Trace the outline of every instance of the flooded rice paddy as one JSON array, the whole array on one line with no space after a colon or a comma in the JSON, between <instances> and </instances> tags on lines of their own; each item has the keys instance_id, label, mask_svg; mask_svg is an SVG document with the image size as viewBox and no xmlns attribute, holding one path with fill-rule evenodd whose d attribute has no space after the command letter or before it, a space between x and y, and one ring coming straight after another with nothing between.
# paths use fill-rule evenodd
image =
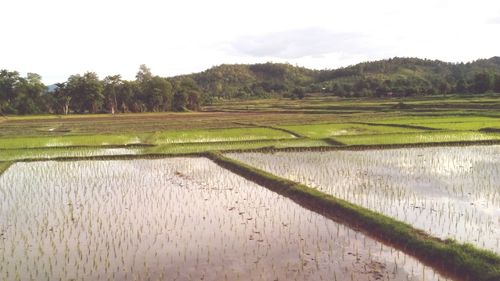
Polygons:
<instances>
[{"instance_id":1,"label":"flooded rice paddy","mask_svg":"<svg viewBox=\"0 0 500 281\"><path fill-rule=\"evenodd\" d=\"M173 158L158 160L15 163L0 178L0 280L429 280L447 280L411 257L297 205L285 198L223 169L206 159L192 158Z\"/></svg>"},{"instance_id":2,"label":"flooded rice paddy","mask_svg":"<svg viewBox=\"0 0 500 281\"><path fill-rule=\"evenodd\" d=\"M354 151L309 152L305 153L283 152L270 154L258 153L229 154L234 158L277 175L299 182L346 200L408 223L441 238L451 238L500 253L500 146L472 146L468 147L447 147Z\"/></svg>"}]
</instances>

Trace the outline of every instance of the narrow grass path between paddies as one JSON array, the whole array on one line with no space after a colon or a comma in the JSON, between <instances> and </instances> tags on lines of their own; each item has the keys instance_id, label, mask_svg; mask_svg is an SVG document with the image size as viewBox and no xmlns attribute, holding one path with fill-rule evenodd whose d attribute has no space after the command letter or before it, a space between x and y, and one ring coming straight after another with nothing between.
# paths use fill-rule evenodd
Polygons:
<instances>
[{"instance_id":1,"label":"narrow grass path between paddies","mask_svg":"<svg viewBox=\"0 0 500 281\"><path fill-rule=\"evenodd\" d=\"M480 249L468 244L461 244L451 240L444 240L433 237L422 231L414 228L412 226L332 196L301 184L279 177L225 156L217 152L211 152L206 155L217 164L243 177L282 195L310 210L324 215L370 235L415 257L439 271L457 280L472 281L500 281L500 257L492 252Z\"/></svg>"},{"instance_id":2,"label":"narrow grass path between paddies","mask_svg":"<svg viewBox=\"0 0 500 281\"><path fill-rule=\"evenodd\" d=\"M438 147L443 146L466 146L489 145L500 145L500 140L490 140L468 141L435 142L388 144L370 144L362 145L358 144L352 145L343 144L332 139L325 139L322 141L328 142L330 141L331 146L321 146L311 147L307 146L301 147L266 147L251 149L237 149L219 150L223 153L234 153L257 152L313 152L346 150L350 151L369 150L391 149L412 148Z\"/></svg>"},{"instance_id":3,"label":"narrow grass path between paddies","mask_svg":"<svg viewBox=\"0 0 500 281\"><path fill-rule=\"evenodd\" d=\"M278 127L274 126L257 124L253 123L232 122L237 125L247 126L251 126L255 127L266 128L281 131L292 135L298 138L307 138L307 136L305 136L294 131L283 128Z\"/></svg>"},{"instance_id":4,"label":"narrow grass path between paddies","mask_svg":"<svg viewBox=\"0 0 500 281\"><path fill-rule=\"evenodd\" d=\"M0 162L0 176L14 163L12 162Z\"/></svg>"},{"instance_id":5,"label":"narrow grass path between paddies","mask_svg":"<svg viewBox=\"0 0 500 281\"><path fill-rule=\"evenodd\" d=\"M355 124L359 124L373 126L391 127L404 128L412 129L429 130L441 130L437 128L428 127L424 126L413 125L407 124L392 124L388 123L386 124L382 123L362 122L352 122Z\"/></svg>"}]
</instances>

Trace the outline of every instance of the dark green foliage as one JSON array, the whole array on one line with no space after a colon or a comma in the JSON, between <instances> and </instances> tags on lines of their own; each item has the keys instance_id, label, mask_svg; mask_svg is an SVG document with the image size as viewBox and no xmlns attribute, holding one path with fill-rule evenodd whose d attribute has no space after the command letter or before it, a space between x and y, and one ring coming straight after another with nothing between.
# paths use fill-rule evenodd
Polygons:
<instances>
[{"instance_id":1,"label":"dark green foliage","mask_svg":"<svg viewBox=\"0 0 500 281\"><path fill-rule=\"evenodd\" d=\"M305 96L305 89L301 87L296 87L293 91L292 93L294 98L303 99Z\"/></svg>"},{"instance_id":2,"label":"dark green foliage","mask_svg":"<svg viewBox=\"0 0 500 281\"><path fill-rule=\"evenodd\" d=\"M480 60L465 64L461 63L457 64L413 58L399 58L363 63L348 67L334 70L321 70L317 75L315 85L319 85L328 92L341 96L364 96L371 95L379 97L386 96L414 96L455 93L463 93L478 92L474 86L476 73L500 74L500 58L494 57L487 60ZM492 90L485 82L480 88L481 92Z\"/></svg>"},{"instance_id":3,"label":"dark green foliage","mask_svg":"<svg viewBox=\"0 0 500 281\"><path fill-rule=\"evenodd\" d=\"M200 109L200 94L199 92L194 90L190 90L187 95L187 107L189 110L196 111Z\"/></svg>"},{"instance_id":4,"label":"dark green foliage","mask_svg":"<svg viewBox=\"0 0 500 281\"><path fill-rule=\"evenodd\" d=\"M187 101L187 96L185 92L181 91L177 92L176 92L173 97L173 110L178 112L185 111L186 111Z\"/></svg>"},{"instance_id":5,"label":"dark green foliage","mask_svg":"<svg viewBox=\"0 0 500 281\"><path fill-rule=\"evenodd\" d=\"M26 77L21 77L18 72L14 71L0 70L0 114L30 114L44 112L44 100L41 95L46 91L45 85L41 82L41 78L38 74L28 73Z\"/></svg>"},{"instance_id":6,"label":"dark green foliage","mask_svg":"<svg viewBox=\"0 0 500 281\"><path fill-rule=\"evenodd\" d=\"M317 72L300 67L295 67L289 64L265 63L266 64L243 65L223 65L217 66L192 76L202 91L213 97L226 99L237 98L260 98L290 94L295 87L303 87L312 83Z\"/></svg>"},{"instance_id":7,"label":"dark green foliage","mask_svg":"<svg viewBox=\"0 0 500 281\"><path fill-rule=\"evenodd\" d=\"M65 90L68 96L71 98L70 103L70 107L74 112L83 113L87 112L94 113L101 111L104 100L103 89L103 83L99 79L96 73L92 72L87 72L82 76L77 74L70 76L65 86Z\"/></svg>"},{"instance_id":8,"label":"dark green foliage","mask_svg":"<svg viewBox=\"0 0 500 281\"><path fill-rule=\"evenodd\" d=\"M491 89L492 84L491 81L491 75L485 72L481 72L483 73L476 73L474 77L473 84L473 91L476 93L483 93Z\"/></svg>"}]
</instances>

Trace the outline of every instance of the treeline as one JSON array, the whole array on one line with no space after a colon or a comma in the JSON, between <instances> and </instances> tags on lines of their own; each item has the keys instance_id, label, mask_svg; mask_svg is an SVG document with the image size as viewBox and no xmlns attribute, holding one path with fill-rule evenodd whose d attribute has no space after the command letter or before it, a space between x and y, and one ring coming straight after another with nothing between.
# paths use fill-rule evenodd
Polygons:
<instances>
[{"instance_id":1,"label":"treeline","mask_svg":"<svg viewBox=\"0 0 500 281\"><path fill-rule=\"evenodd\" d=\"M167 78L156 76L144 65L140 67L135 80L129 81L121 79L120 75L108 76L101 80L94 72L69 76L66 82L53 85L49 89L42 83L39 75L31 73L21 78L18 72L4 70L0 71L0 114L11 114L55 113L60 114L76 113L119 112L145 112L198 110L200 106L214 100L243 99L277 97L302 98L308 93L318 93L348 97L368 97L438 95L454 93L463 94L494 92L500 93L500 56L468 63L452 63L414 58L395 58L379 61L362 63L352 66L331 70L315 70L279 63L220 65L198 73Z\"/></svg>"},{"instance_id":2,"label":"treeline","mask_svg":"<svg viewBox=\"0 0 500 281\"><path fill-rule=\"evenodd\" d=\"M96 73L90 72L70 76L66 82L53 85L50 90L43 84L39 75L30 73L25 77L21 77L18 72L4 70L0 71L0 114L20 114L53 113L59 114L82 113L148 112L199 110L203 97L197 84L192 78L186 76L182 77L166 78L153 75L145 65L141 65L140 69L136 76L136 80L130 81L121 79L120 75L108 76L101 80Z\"/></svg>"}]
</instances>

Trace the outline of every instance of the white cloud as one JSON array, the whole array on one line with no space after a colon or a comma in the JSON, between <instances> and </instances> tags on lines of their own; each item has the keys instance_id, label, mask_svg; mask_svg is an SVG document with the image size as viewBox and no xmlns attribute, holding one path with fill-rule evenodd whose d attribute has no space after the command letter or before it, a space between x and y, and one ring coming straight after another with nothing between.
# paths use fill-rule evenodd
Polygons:
<instances>
[{"instance_id":1,"label":"white cloud","mask_svg":"<svg viewBox=\"0 0 500 281\"><path fill-rule=\"evenodd\" d=\"M303 29L271 33L254 36L245 36L237 38L231 43L232 49L237 53L257 57L272 57L290 59L294 59L308 56L317 57L321 57L326 54L343 52L351 54L359 54L373 52L372 48L367 44L366 39L361 33L337 33L324 30L320 28L312 27Z\"/></svg>"},{"instance_id":2,"label":"white cloud","mask_svg":"<svg viewBox=\"0 0 500 281\"><path fill-rule=\"evenodd\" d=\"M500 24L500 15L498 15L498 16L490 18L488 21L488 23L493 24Z\"/></svg>"},{"instance_id":3,"label":"white cloud","mask_svg":"<svg viewBox=\"0 0 500 281\"><path fill-rule=\"evenodd\" d=\"M173 75L201 71L211 66L223 63L248 63L270 61L285 61L314 68L333 68L362 61L397 56L415 56L452 61L469 60L497 55L500 44L498 25L489 23L497 21L500 2L495 0L459 1L437 1L433 0L409 1L383 0L378 1L362 0L343 1L321 0L300 1L296 0L262 0L246 1L214 0L210 1L180 0L165 1L157 0L18 0L0 2L0 25L2 29L2 40L0 46L0 67L23 72L36 72L42 75L46 84L64 80L70 75L94 70L101 76L120 73L127 79L132 79L140 64L145 63L158 75Z\"/></svg>"}]
</instances>

